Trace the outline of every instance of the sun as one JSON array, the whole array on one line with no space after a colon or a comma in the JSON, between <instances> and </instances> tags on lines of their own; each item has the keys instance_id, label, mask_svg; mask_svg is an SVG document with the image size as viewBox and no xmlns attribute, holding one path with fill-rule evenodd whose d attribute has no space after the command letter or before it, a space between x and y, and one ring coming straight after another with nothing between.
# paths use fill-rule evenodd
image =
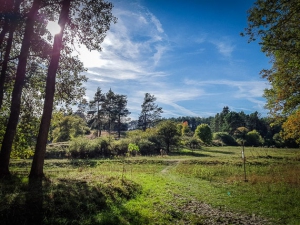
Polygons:
<instances>
[{"instance_id":1,"label":"sun","mask_svg":"<svg viewBox=\"0 0 300 225\"><path fill-rule=\"evenodd\" d=\"M53 36L57 34L61 31L61 27L59 26L57 22L49 21L48 22L46 29L47 27L47 29L51 34Z\"/></svg>"}]
</instances>

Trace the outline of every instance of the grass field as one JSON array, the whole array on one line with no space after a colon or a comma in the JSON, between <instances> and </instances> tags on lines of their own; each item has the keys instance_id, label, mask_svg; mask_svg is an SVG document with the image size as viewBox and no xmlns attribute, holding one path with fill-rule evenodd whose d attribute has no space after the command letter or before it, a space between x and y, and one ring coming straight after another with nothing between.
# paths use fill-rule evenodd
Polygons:
<instances>
[{"instance_id":1,"label":"grass field","mask_svg":"<svg viewBox=\"0 0 300 225\"><path fill-rule=\"evenodd\" d=\"M247 182L244 181L244 171L240 147L208 147L200 150L191 151L186 149L176 152L164 157L157 156L90 160L69 160L65 159L45 160L45 173L47 178L41 183L29 184L27 176L30 169L31 160L12 160L11 167L13 178L7 181L2 180L0 185L0 224L133 224L288 224L295 225L300 223L300 149L282 149L246 148L246 176Z\"/></svg>"}]
</instances>

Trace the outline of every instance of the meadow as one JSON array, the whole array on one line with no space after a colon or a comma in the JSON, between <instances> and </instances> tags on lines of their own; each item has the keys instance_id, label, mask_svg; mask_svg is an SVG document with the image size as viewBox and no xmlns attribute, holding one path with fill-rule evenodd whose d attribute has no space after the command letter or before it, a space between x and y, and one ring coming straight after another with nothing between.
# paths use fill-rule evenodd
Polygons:
<instances>
[{"instance_id":1,"label":"meadow","mask_svg":"<svg viewBox=\"0 0 300 225\"><path fill-rule=\"evenodd\" d=\"M258 148L250 147L245 148L246 160L246 181L241 156L241 147L204 147L199 150L184 149L175 151L165 157L157 156L116 157L109 159L46 159L45 164L45 172L46 178L40 183L30 183L27 177L30 169L31 160L11 160L12 179L0 181L0 224L152 224L286 224L295 225L300 223L300 149L294 149Z\"/></svg>"}]
</instances>

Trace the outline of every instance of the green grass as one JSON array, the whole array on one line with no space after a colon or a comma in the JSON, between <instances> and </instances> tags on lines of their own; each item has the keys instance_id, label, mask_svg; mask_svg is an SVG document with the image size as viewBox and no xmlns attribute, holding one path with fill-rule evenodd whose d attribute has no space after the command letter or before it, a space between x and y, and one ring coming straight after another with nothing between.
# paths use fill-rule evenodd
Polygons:
<instances>
[{"instance_id":1,"label":"green grass","mask_svg":"<svg viewBox=\"0 0 300 225\"><path fill-rule=\"evenodd\" d=\"M241 157L241 147L209 147L196 151L191 151L187 149L173 153L165 157L140 157L93 160L70 160L64 159L46 160L45 165L46 180L42 184L36 185L29 185L27 176L30 169L31 160L12 160L11 167L13 178L9 181L2 180L0 184L0 218L1 224L19 224L36 220L41 221L45 224L186 224L203 224L205 220L204 216L182 210L192 202L207 203L216 209L227 210L249 215L255 215L266 218L273 224L300 224L300 149L279 149L245 148L247 160L246 165L246 173L248 182L244 182L244 172Z\"/></svg>"}]
</instances>

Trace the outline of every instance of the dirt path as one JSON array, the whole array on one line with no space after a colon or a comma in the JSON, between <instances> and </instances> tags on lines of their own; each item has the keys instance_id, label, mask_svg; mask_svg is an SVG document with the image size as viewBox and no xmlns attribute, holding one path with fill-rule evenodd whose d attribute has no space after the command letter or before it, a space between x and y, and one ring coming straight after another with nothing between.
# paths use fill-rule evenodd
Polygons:
<instances>
[{"instance_id":1,"label":"dirt path","mask_svg":"<svg viewBox=\"0 0 300 225\"><path fill-rule=\"evenodd\" d=\"M251 215L232 212L225 209L214 208L208 204L194 200L188 200L185 196L177 195L173 196L171 204L174 210L175 214L177 213L181 215L178 219L178 224L195 224L195 222L191 222L188 215L192 215L198 218L196 224L209 225L227 225L231 224L246 225L268 225L272 224L266 219L260 217L254 214ZM167 174L169 170L175 167L182 161L185 161L180 159L181 160L170 160L170 165L166 166L160 173ZM187 202L184 204L176 204L179 202ZM199 220L201 221L199 224Z\"/></svg>"},{"instance_id":2,"label":"dirt path","mask_svg":"<svg viewBox=\"0 0 300 225\"><path fill-rule=\"evenodd\" d=\"M211 225L227 225L231 224L248 225L270 225L271 223L266 219L260 217L254 214L250 215L232 212L225 210L227 209L222 209L214 208L209 205L208 204L196 201L190 201L183 205L175 208L183 215L179 222L185 224L195 224L188 219L189 217L184 215L194 215L197 219L197 223L200 219L201 223L196 224Z\"/></svg>"}]
</instances>

